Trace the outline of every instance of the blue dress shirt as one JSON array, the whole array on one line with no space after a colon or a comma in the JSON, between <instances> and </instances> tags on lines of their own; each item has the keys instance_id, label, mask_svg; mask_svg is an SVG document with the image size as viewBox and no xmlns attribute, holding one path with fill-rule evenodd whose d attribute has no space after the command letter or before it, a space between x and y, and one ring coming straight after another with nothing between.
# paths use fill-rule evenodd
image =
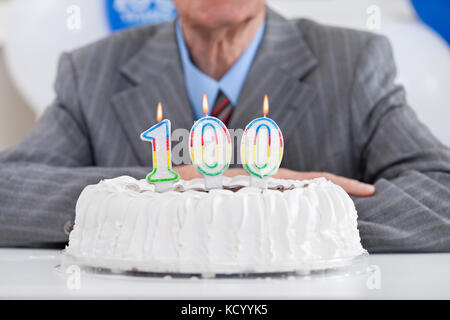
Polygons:
<instances>
[{"instance_id":1,"label":"blue dress shirt","mask_svg":"<svg viewBox=\"0 0 450 320\"><path fill-rule=\"evenodd\" d=\"M194 116L197 119L204 116L202 109L202 96L206 92L210 106L210 112L220 90L229 98L232 105L236 106L243 86L252 63L263 37L265 26L265 21L261 26L255 35L253 39L244 52L222 78L218 81L205 74L201 71L192 63L184 38L179 20L176 21L176 36L184 73L184 79L189 99L193 110Z\"/></svg>"}]
</instances>

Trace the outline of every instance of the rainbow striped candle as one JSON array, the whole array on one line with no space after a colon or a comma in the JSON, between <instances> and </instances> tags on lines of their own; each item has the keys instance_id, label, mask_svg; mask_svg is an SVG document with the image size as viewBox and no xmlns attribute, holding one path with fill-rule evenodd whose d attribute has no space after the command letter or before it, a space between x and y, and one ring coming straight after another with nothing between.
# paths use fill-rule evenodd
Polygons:
<instances>
[{"instance_id":1,"label":"rainbow striped candle","mask_svg":"<svg viewBox=\"0 0 450 320\"><path fill-rule=\"evenodd\" d=\"M232 151L230 134L227 128L223 122L217 118L208 116L209 109L206 95L203 95L203 109L205 116L196 121L191 129L189 137L189 144L191 160L194 166L204 177L206 189L222 188L222 182L223 174L228 168L230 164Z\"/></svg>"},{"instance_id":2,"label":"rainbow striped candle","mask_svg":"<svg viewBox=\"0 0 450 320\"><path fill-rule=\"evenodd\" d=\"M251 186L263 188L267 187L266 178L276 173L280 165L283 154L283 135L278 125L271 119L267 117L269 110L268 96L264 95L263 112L264 116L251 121L246 127L241 142L241 160L244 167L250 175Z\"/></svg>"},{"instance_id":3,"label":"rainbow striped candle","mask_svg":"<svg viewBox=\"0 0 450 320\"><path fill-rule=\"evenodd\" d=\"M167 119L162 120L162 107L161 103L158 103L157 112L157 120L159 123L153 126L141 134L141 140L151 142L153 147L153 171L147 175L147 181L155 185L155 190L158 192L163 192L171 190L175 181L179 179L179 174L172 170L171 153L171 122Z\"/></svg>"}]
</instances>

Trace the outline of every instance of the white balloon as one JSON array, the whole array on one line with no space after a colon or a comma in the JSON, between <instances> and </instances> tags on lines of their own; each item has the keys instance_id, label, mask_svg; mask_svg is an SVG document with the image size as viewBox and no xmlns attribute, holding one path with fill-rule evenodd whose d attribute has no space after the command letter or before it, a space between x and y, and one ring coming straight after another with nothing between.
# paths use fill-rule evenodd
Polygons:
<instances>
[{"instance_id":1,"label":"white balloon","mask_svg":"<svg viewBox=\"0 0 450 320\"><path fill-rule=\"evenodd\" d=\"M41 114L54 98L53 84L55 80L58 60L61 53L65 51L69 51L110 34L103 1L81 0L41 0L37 1L13 0L8 9L7 32L5 42L5 56L8 68L13 80L26 101L37 115Z\"/></svg>"},{"instance_id":2,"label":"white balloon","mask_svg":"<svg viewBox=\"0 0 450 320\"><path fill-rule=\"evenodd\" d=\"M405 86L408 102L418 115L420 120L427 125L430 129L443 143L450 146L450 92L449 88L450 72L450 52L448 44L437 34L419 20L409 0L339 0L317 1L290 1L268 0L269 4L287 17L306 17L323 23L359 29L365 31L374 31L385 35L390 39L398 69L398 82Z\"/></svg>"},{"instance_id":3,"label":"white balloon","mask_svg":"<svg viewBox=\"0 0 450 320\"><path fill-rule=\"evenodd\" d=\"M407 93L407 99L412 108L416 111L420 120L428 126L431 130L441 141L450 147L450 53L449 48L445 41L432 30L419 22L399 22L397 23L384 23L381 31L389 37L392 43L395 58L398 69L398 82L404 85Z\"/></svg>"}]
</instances>

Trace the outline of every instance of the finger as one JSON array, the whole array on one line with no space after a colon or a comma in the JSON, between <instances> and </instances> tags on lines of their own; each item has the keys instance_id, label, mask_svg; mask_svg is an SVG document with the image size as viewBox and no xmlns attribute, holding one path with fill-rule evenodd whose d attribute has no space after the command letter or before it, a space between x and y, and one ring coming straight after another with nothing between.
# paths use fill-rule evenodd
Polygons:
<instances>
[{"instance_id":1,"label":"finger","mask_svg":"<svg viewBox=\"0 0 450 320\"><path fill-rule=\"evenodd\" d=\"M234 177L240 175L248 175L248 172L246 170L237 168L233 168L235 169L229 169L223 174L226 176L230 177Z\"/></svg>"},{"instance_id":2,"label":"finger","mask_svg":"<svg viewBox=\"0 0 450 320\"><path fill-rule=\"evenodd\" d=\"M339 176L332 175L328 177L330 181L342 187L345 191L351 195L355 196L366 197L373 195L375 192L375 187L372 185L364 183L354 179L351 179Z\"/></svg>"},{"instance_id":3,"label":"finger","mask_svg":"<svg viewBox=\"0 0 450 320\"><path fill-rule=\"evenodd\" d=\"M282 170L281 169L277 178L285 179L308 180L323 177L342 187L346 192L352 195L364 197L373 195L375 191L375 187L372 185L360 182L360 181L339 176L330 173L324 172L298 172L286 169Z\"/></svg>"},{"instance_id":4,"label":"finger","mask_svg":"<svg viewBox=\"0 0 450 320\"><path fill-rule=\"evenodd\" d=\"M202 178L201 174L192 166L194 165L182 165L174 168L174 169L179 175L181 179L185 180L189 180L197 178Z\"/></svg>"}]
</instances>

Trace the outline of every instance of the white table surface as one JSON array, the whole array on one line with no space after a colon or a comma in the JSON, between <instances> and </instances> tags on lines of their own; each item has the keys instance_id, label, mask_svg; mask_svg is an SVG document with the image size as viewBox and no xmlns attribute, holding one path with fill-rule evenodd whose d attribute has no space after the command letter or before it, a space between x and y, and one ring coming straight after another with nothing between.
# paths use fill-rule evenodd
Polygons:
<instances>
[{"instance_id":1,"label":"white table surface","mask_svg":"<svg viewBox=\"0 0 450 320\"><path fill-rule=\"evenodd\" d=\"M130 299L312 299L316 298L333 299L450 299L450 254L411 254L371 255L368 261L369 265L376 265L379 269L380 289L374 288L366 283L377 283L367 279L375 273L345 276L320 276L301 278L243 279L197 279L128 277L115 275L97 275L81 273L79 289L71 289L68 285L69 275L57 270L56 266L61 262L60 250L22 249L0 249L0 299L30 298L37 299L102 299L107 298L118 299L123 298Z\"/></svg>"}]
</instances>

